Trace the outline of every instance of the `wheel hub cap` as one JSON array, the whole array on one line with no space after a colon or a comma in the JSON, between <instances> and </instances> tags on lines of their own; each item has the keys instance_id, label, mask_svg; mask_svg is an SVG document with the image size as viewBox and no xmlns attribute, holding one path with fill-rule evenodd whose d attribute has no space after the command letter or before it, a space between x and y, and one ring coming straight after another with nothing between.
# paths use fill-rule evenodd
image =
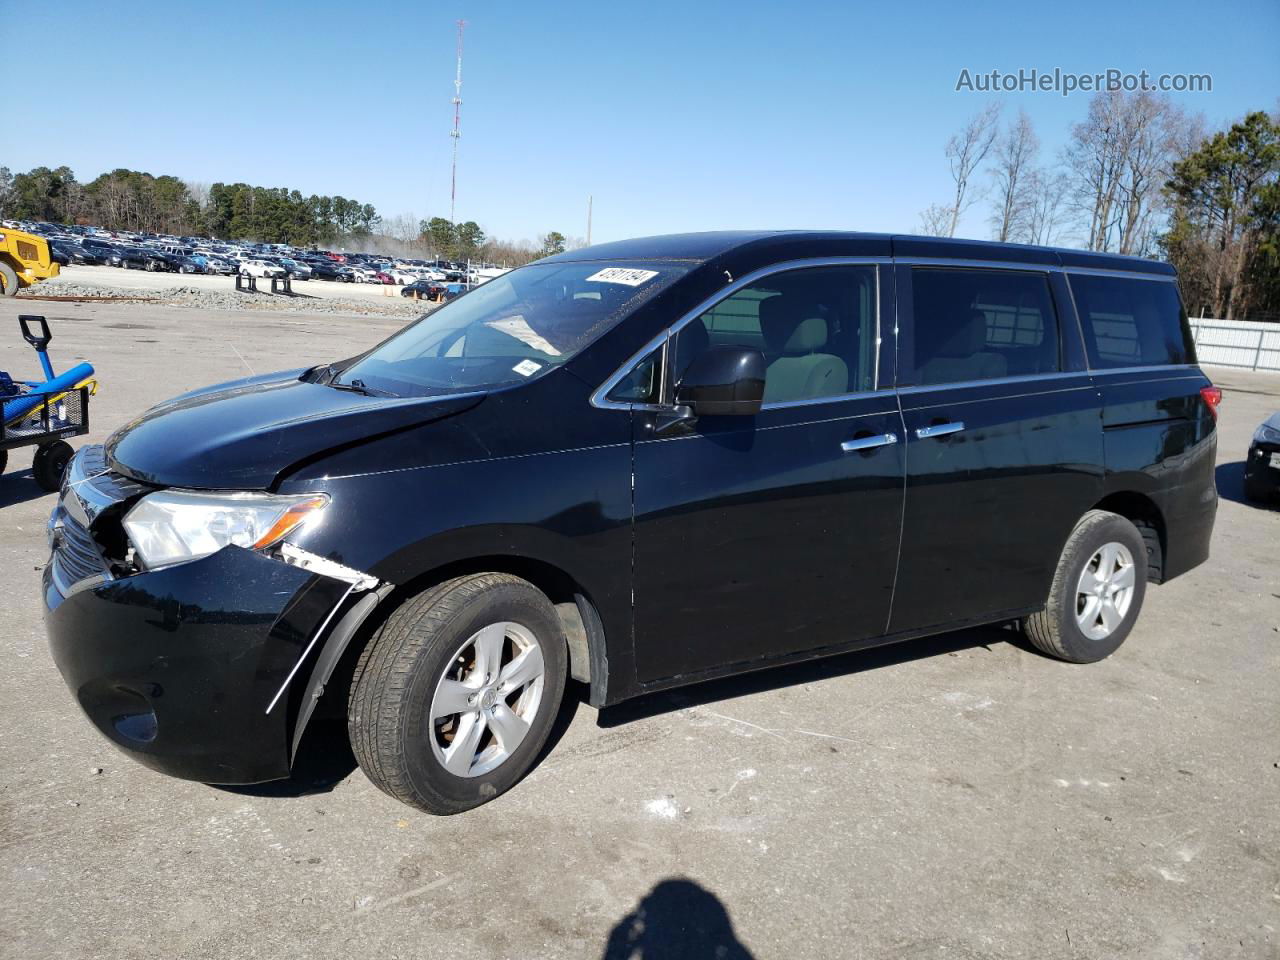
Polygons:
<instances>
[{"instance_id":1,"label":"wheel hub cap","mask_svg":"<svg viewBox=\"0 0 1280 960\"><path fill-rule=\"evenodd\" d=\"M1076 600L1076 617L1079 628L1089 639L1104 640L1116 631L1124 621L1133 600L1136 573L1132 554L1124 544L1113 542L1101 546L1084 566L1078 582Z\"/></svg>"}]
</instances>

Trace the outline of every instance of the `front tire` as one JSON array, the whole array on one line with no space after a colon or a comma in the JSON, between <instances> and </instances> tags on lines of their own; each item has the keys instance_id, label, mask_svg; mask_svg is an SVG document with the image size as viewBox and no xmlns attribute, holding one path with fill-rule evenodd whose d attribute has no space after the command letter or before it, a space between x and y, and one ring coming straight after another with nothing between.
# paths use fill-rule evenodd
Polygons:
<instances>
[{"instance_id":1,"label":"front tire","mask_svg":"<svg viewBox=\"0 0 1280 960\"><path fill-rule=\"evenodd\" d=\"M374 784L393 797L432 814L453 814L481 805L513 787L534 764L547 739L559 708L567 674L567 654L562 625L550 600L528 582L508 574L488 573L459 577L423 591L397 608L370 640L357 662L348 705L348 732L359 765Z\"/></svg>"},{"instance_id":2,"label":"front tire","mask_svg":"<svg viewBox=\"0 0 1280 960\"><path fill-rule=\"evenodd\" d=\"M1044 653L1074 663L1093 663L1110 655L1124 642L1138 617L1144 598L1148 572L1147 549L1142 535L1130 521L1114 513L1093 509L1080 520L1063 549L1044 610L1025 619L1022 630L1029 640Z\"/></svg>"}]
</instances>

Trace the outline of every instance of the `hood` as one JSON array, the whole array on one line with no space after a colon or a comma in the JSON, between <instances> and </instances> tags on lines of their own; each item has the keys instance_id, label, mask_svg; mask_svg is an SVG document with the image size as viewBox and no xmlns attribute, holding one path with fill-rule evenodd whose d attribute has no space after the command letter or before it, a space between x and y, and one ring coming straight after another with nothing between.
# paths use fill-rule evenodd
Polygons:
<instances>
[{"instance_id":1,"label":"hood","mask_svg":"<svg viewBox=\"0 0 1280 960\"><path fill-rule=\"evenodd\" d=\"M201 489L268 489L294 466L338 448L347 447L435 421L472 408L484 400L481 392L406 398L372 397L300 380L301 370L249 378L195 391L153 407L112 434L106 444L107 457L113 470L147 483Z\"/></svg>"}]
</instances>

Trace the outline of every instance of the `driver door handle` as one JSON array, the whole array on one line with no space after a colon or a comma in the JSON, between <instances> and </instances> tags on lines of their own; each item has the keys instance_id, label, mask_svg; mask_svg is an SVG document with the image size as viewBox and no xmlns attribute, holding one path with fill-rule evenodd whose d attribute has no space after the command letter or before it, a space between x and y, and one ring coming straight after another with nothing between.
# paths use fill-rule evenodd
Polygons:
<instances>
[{"instance_id":1,"label":"driver door handle","mask_svg":"<svg viewBox=\"0 0 1280 960\"><path fill-rule=\"evenodd\" d=\"M883 434L861 437L845 441L841 445L842 451L847 452L863 451L898 443L898 436L892 432Z\"/></svg>"},{"instance_id":2,"label":"driver door handle","mask_svg":"<svg viewBox=\"0 0 1280 960\"><path fill-rule=\"evenodd\" d=\"M916 434L919 439L923 439L940 437L960 432L965 429L965 423L957 421L930 425L931 426L921 427L916 429Z\"/></svg>"}]
</instances>

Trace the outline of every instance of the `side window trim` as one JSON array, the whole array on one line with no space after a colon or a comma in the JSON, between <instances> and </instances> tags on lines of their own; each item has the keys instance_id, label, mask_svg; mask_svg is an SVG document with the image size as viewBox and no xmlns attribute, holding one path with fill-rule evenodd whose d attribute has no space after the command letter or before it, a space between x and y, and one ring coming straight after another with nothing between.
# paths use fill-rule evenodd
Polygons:
<instances>
[{"instance_id":1,"label":"side window trim","mask_svg":"<svg viewBox=\"0 0 1280 960\"><path fill-rule=\"evenodd\" d=\"M892 269L893 259L889 257L834 257L805 259L776 263L744 275L705 299L648 342L619 367L591 396L590 405L604 409L647 410L662 411L671 410L669 393L673 386L670 371L670 344L683 327L744 288L776 274L811 268L846 266L875 266L875 328L874 389L808 400L777 402L764 405L761 409L775 409L813 404L839 402L854 398L874 395L893 388L893 383L881 383L881 345L884 334L883 320L884 268ZM659 404L641 404L610 400L608 395L633 369L659 347L663 350Z\"/></svg>"}]
</instances>

